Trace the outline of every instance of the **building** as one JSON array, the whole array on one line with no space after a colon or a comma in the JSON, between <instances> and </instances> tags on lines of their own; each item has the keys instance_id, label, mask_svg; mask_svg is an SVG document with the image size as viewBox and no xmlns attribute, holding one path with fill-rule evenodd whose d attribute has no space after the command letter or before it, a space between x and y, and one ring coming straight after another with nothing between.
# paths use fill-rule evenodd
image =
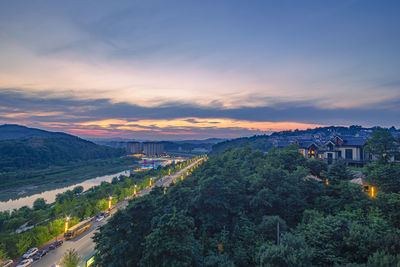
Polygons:
<instances>
[{"instance_id":1,"label":"building","mask_svg":"<svg viewBox=\"0 0 400 267\"><path fill-rule=\"evenodd\" d=\"M143 153L148 156L158 156L163 154L164 152L164 144L160 143L149 142L145 142L144 144L143 142Z\"/></svg>"},{"instance_id":2,"label":"building","mask_svg":"<svg viewBox=\"0 0 400 267\"><path fill-rule=\"evenodd\" d=\"M142 143L138 142L128 142L127 145L127 149L128 153L135 154L141 154L143 150L143 146Z\"/></svg>"},{"instance_id":3,"label":"building","mask_svg":"<svg viewBox=\"0 0 400 267\"><path fill-rule=\"evenodd\" d=\"M296 144L298 145L298 149L301 154L306 158L309 159L314 158L312 159L322 158L322 156L320 153L320 148L317 144L317 143L310 140L296 140L295 143Z\"/></svg>"},{"instance_id":4,"label":"building","mask_svg":"<svg viewBox=\"0 0 400 267\"><path fill-rule=\"evenodd\" d=\"M362 166L370 161L370 155L365 152L365 147L368 139L364 137L346 136L340 136L336 135L325 143L323 154L323 159L329 164L333 163L342 158L347 164L351 165Z\"/></svg>"}]
</instances>

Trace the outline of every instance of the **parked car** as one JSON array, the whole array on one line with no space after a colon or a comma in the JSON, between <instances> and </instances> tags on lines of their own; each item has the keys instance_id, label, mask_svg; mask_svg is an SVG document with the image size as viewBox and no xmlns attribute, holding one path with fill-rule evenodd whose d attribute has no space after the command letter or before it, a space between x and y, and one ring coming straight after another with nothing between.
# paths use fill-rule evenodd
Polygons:
<instances>
[{"instance_id":1,"label":"parked car","mask_svg":"<svg viewBox=\"0 0 400 267\"><path fill-rule=\"evenodd\" d=\"M28 266L33 263L33 259L29 258L27 259L26 259L20 262L16 267L23 267Z\"/></svg>"},{"instance_id":2,"label":"parked car","mask_svg":"<svg viewBox=\"0 0 400 267\"><path fill-rule=\"evenodd\" d=\"M96 221L99 222L103 220L105 218L102 216L98 216L100 217L97 217Z\"/></svg>"},{"instance_id":3,"label":"parked car","mask_svg":"<svg viewBox=\"0 0 400 267\"><path fill-rule=\"evenodd\" d=\"M22 258L27 259L33 256L39 251L38 248L33 248L29 250L22 256Z\"/></svg>"},{"instance_id":4,"label":"parked car","mask_svg":"<svg viewBox=\"0 0 400 267\"><path fill-rule=\"evenodd\" d=\"M39 260L48 253L48 250L42 250L44 251L40 251L37 253L36 254L33 258L34 262L35 261Z\"/></svg>"},{"instance_id":5,"label":"parked car","mask_svg":"<svg viewBox=\"0 0 400 267\"><path fill-rule=\"evenodd\" d=\"M104 218L108 217L110 214L110 212L105 212L104 214Z\"/></svg>"},{"instance_id":6,"label":"parked car","mask_svg":"<svg viewBox=\"0 0 400 267\"><path fill-rule=\"evenodd\" d=\"M50 250L54 249L62 245L63 244L63 240L58 240L60 241L56 241L52 243L49 247Z\"/></svg>"},{"instance_id":7,"label":"parked car","mask_svg":"<svg viewBox=\"0 0 400 267\"><path fill-rule=\"evenodd\" d=\"M7 267L12 265L13 264L13 260L12 259L8 259L8 260L2 263L1 267Z\"/></svg>"}]
</instances>

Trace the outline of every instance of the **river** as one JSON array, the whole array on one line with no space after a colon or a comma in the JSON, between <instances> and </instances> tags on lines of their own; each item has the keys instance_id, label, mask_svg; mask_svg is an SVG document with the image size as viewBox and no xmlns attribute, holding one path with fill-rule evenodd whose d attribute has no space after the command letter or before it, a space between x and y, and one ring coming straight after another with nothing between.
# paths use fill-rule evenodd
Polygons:
<instances>
[{"instance_id":1,"label":"river","mask_svg":"<svg viewBox=\"0 0 400 267\"><path fill-rule=\"evenodd\" d=\"M48 204L54 202L57 194L62 193L68 190L72 190L75 186L82 186L85 191L97 185L99 185L103 182L110 182L115 177L119 177L120 175L129 176L129 171L123 171L118 173L110 175L106 175L87 180L83 182L75 184L71 186L50 190L37 194L13 200L9 200L4 202L0 202L0 211L18 209L24 206L32 207L34 201L38 198L44 198Z\"/></svg>"}]
</instances>

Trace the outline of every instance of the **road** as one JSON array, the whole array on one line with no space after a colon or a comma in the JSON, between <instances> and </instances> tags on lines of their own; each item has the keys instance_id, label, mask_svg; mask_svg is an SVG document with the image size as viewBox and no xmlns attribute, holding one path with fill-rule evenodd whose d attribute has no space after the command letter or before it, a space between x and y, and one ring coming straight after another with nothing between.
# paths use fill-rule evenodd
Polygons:
<instances>
[{"instance_id":1,"label":"road","mask_svg":"<svg viewBox=\"0 0 400 267\"><path fill-rule=\"evenodd\" d=\"M108 219L119 209L124 208L128 205L129 199L118 203L113 210L111 216L104 220L100 222L93 222L90 228L82 234L76 238L72 240L65 241L63 245L60 247L50 251L49 253L40 260L33 263L29 266L36 267L45 267L50 266L56 263L60 263L60 261L63 257L64 253L69 249L73 248L77 250L79 254L82 258L90 254L94 249L95 245L92 239L99 226L106 224ZM147 194L151 191L153 187L162 186L169 186L175 180L180 179L181 175L186 174L187 170L194 166L200 159L193 162L184 168L171 175L165 176L154 182L153 186L144 189L138 192L137 195L139 197Z\"/></svg>"}]
</instances>

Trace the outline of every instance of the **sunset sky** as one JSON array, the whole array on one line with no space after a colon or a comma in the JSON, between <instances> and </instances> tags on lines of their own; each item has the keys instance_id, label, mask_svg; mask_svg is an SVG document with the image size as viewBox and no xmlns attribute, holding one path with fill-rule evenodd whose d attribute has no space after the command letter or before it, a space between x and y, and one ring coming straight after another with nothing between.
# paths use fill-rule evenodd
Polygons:
<instances>
[{"instance_id":1,"label":"sunset sky","mask_svg":"<svg viewBox=\"0 0 400 267\"><path fill-rule=\"evenodd\" d=\"M6 1L0 1L0 124L13 123L55 131L63 131L86 138L96 137L109 138L119 137L147 140L200 139L213 137L230 138L290 129L303 129L324 125L400 126L400 1L358 1L236 1L232 0L172 1L168 0L152 1Z\"/></svg>"}]
</instances>

